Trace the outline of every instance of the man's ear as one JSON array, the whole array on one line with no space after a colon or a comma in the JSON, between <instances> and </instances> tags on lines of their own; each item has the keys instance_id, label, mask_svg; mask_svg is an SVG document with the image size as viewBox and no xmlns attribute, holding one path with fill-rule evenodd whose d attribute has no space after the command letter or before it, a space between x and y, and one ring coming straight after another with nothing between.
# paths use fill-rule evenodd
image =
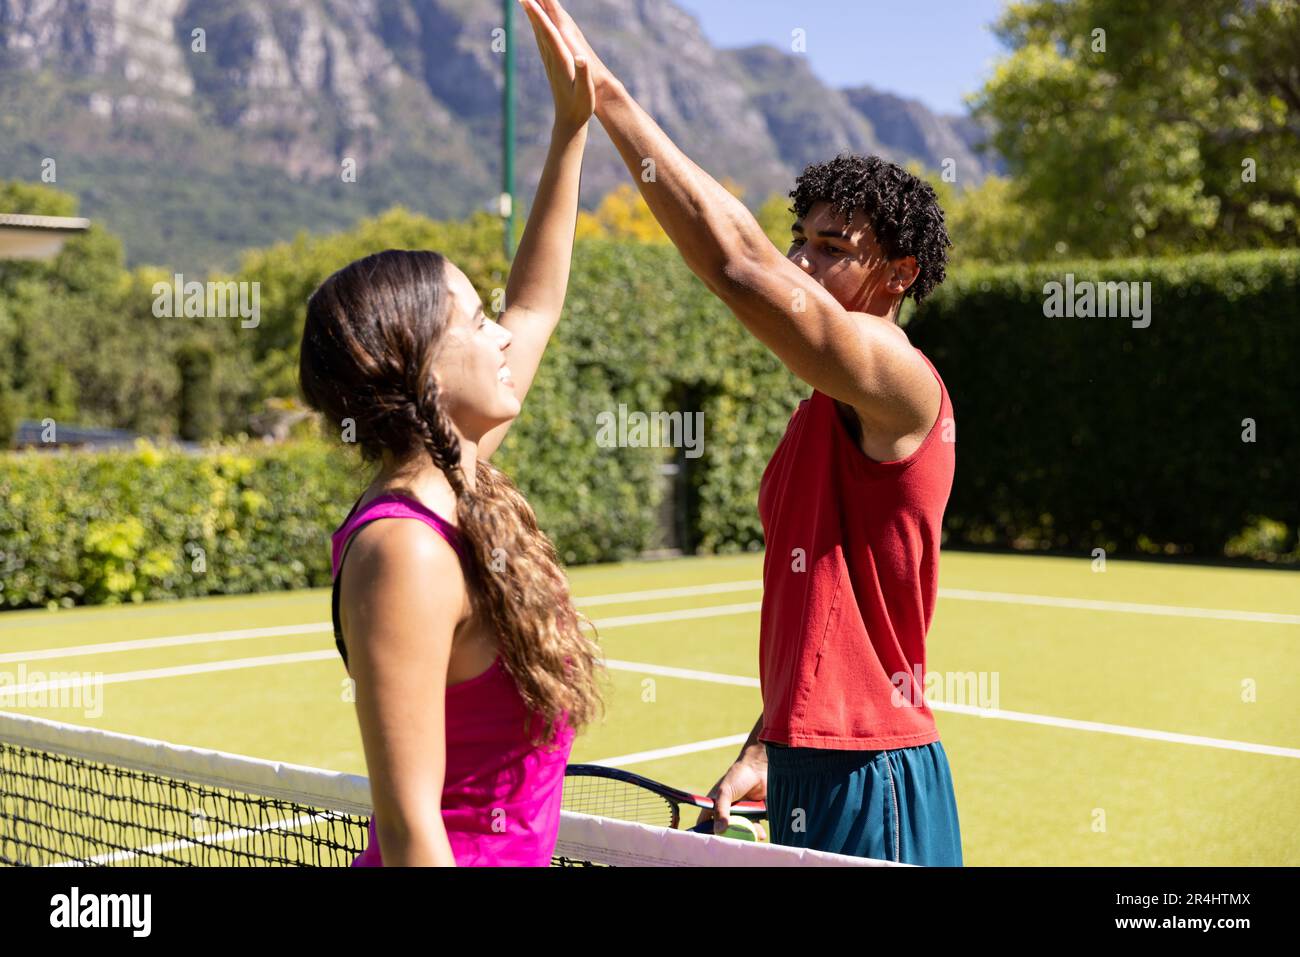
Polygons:
<instances>
[{"instance_id":1,"label":"man's ear","mask_svg":"<svg viewBox=\"0 0 1300 957\"><path fill-rule=\"evenodd\" d=\"M913 284L919 275L919 267L914 257L909 256L890 261L890 274L886 281L886 288L892 294L901 295Z\"/></svg>"}]
</instances>

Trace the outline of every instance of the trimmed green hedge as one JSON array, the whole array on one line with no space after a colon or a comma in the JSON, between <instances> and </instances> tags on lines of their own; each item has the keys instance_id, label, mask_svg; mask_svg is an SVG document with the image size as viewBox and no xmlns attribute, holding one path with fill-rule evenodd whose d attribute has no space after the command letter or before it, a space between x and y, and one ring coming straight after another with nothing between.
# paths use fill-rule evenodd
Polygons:
<instances>
[{"instance_id":1,"label":"trimmed green hedge","mask_svg":"<svg viewBox=\"0 0 1300 957\"><path fill-rule=\"evenodd\" d=\"M521 416L495 460L523 489L566 563L627 559L658 545L659 466L681 454L666 448L602 448L597 444L598 416L626 404L628 411L704 413L703 455L685 462L691 490L690 545L705 552L761 548L762 536L756 510L757 481L799 398L808 392L699 284L672 248L589 241L576 254L565 318L548 352ZM84 604L321 586L330 583L328 537L370 478L351 450L328 437L274 447L250 442L197 455L148 447L132 453L25 453L0 457L0 494L9 505L0 517L0 607ZM195 571L194 548L203 548L204 569ZM488 302L489 283L475 276Z\"/></svg>"},{"instance_id":2,"label":"trimmed green hedge","mask_svg":"<svg viewBox=\"0 0 1300 957\"><path fill-rule=\"evenodd\" d=\"M196 455L141 445L136 451L101 453L14 453L0 458L0 491L7 505L0 516L0 607L107 603L320 586L329 582L328 522L361 478L330 445L319 442L299 442L277 448L254 442Z\"/></svg>"},{"instance_id":3,"label":"trimmed green hedge","mask_svg":"<svg viewBox=\"0 0 1300 957\"><path fill-rule=\"evenodd\" d=\"M935 362L952 395L957 426L957 476L946 519L949 541L980 546L1076 550L1300 561L1300 429L1297 360L1300 355L1300 250L960 270L915 314L908 335ZM1044 286L1069 274L1079 281L1150 282L1152 309L1150 326L1137 329L1125 318L1046 318ZM1254 421L1254 442L1242 441L1250 419Z\"/></svg>"},{"instance_id":4,"label":"trimmed green hedge","mask_svg":"<svg viewBox=\"0 0 1300 957\"><path fill-rule=\"evenodd\" d=\"M909 335L936 363L954 398L958 443L957 476L946 523L949 542L978 545L1248 557L1270 561L1298 562L1300 422L1295 417L1299 251L959 272L908 323ZM689 549L713 553L758 548L763 544L756 503L759 478L804 387L709 294L670 248L586 240L576 252L566 314L520 417L496 460L521 486L567 563L625 559L658 545L659 464L674 459L687 467ZM123 453L24 453L0 456L0 607L82 604L321 586L329 583L328 537L369 479L350 450L328 437L271 446L248 442L195 454L149 448ZM1135 330L1127 319L1049 319L1043 316L1043 284L1068 272L1083 280L1152 282L1154 311L1149 328ZM622 403L631 411L704 413L704 454L685 460L678 449L599 447L597 417ZM1244 418L1255 419L1256 442L1241 441ZM470 275L489 302L491 279ZM267 322L302 322L272 310Z\"/></svg>"}]
</instances>

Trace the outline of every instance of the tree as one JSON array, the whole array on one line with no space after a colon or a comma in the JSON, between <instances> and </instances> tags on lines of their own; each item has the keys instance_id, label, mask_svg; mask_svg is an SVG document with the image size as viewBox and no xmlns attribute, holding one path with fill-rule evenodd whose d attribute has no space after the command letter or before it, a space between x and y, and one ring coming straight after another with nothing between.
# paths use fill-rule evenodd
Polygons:
<instances>
[{"instance_id":1,"label":"tree","mask_svg":"<svg viewBox=\"0 0 1300 957\"><path fill-rule=\"evenodd\" d=\"M178 376L172 357L177 343L193 332L179 323L152 315L152 281L171 277L161 270L125 272L121 242L98 223L68 240L59 255L48 261L0 261L0 392L4 392L8 415L16 420L52 418L62 424L123 427L153 434L170 434L176 429ZM0 181L0 206L7 210L42 215L73 215L76 211L76 198L44 185Z\"/></svg>"},{"instance_id":2,"label":"tree","mask_svg":"<svg viewBox=\"0 0 1300 957\"><path fill-rule=\"evenodd\" d=\"M76 215L77 209L76 197L44 185L14 180L0 182L0 212L35 215L70 217Z\"/></svg>"},{"instance_id":3,"label":"tree","mask_svg":"<svg viewBox=\"0 0 1300 957\"><path fill-rule=\"evenodd\" d=\"M1033 220L1033 210L1023 199L1023 189L1017 182L991 174L978 184L959 191L933 177L927 178L939 193L953 247L950 251L950 261L956 266L978 261L1002 263L1040 260L1051 257L1054 251L1046 242Z\"/></svg>"},{"instance_id":4,"label":"tree","mask_svg":"<svg viewBox=\"0 0 1300 957\"><path fill-rule=\"evenodd\" d=\"M1011 51L973 102L977 114L994 122L993 146L1006 158L1041 245L1056 255L1119 256L1295 244L1300 200L1296 142L1300 132L1300 5L1294 0L1028 0L1009 6L995 29Z\"/></svg>"},{"instance_id":5,"label":"tree","mask_svg":"<svg viewBox=\"0 0 1300 957\"><path fill-rule=\"evenodd\" d=\"M758 221L769 238L783 252L789 248L792 236L791 227L794 221L791 197L780 193L772 193L755 214Z\"/></svg>"},{"instance_id":6,"label":"tree","mask_svg":"<svg viewBox=\"0 0 1300 957\"><path fill-rule=\"evenodd\" d=\"M605 195L593 213L579 211L576 235L577 239L598 238L607 238L649 243L663 244L669 241L638 189L631 184L622 184Z\"/></svg>"}]
</instances>

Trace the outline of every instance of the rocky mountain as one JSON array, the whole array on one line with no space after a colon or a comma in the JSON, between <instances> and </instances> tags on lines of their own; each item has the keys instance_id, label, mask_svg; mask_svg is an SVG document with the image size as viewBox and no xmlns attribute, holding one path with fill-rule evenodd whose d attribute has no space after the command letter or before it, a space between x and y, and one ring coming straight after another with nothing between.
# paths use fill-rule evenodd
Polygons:
<instances>
[{"instance_id":1,"label":"rocky mountain","mask_svg":"<svg viewBox=\"0 0 1300 957\"><path fill-rule=\"evenodd\" d=\"M239 249L289 238L300 229L333 230L396 203L436 216L460 216L489 205L500 190L501 3L494 0L0 0L0 177L52 183L81 197L81 211L125 237L129 260L202 270L232 265ZM869 89L834 90L819 81L804 58L769 47L719 51L710 45L693 17L667 0L571 0L569 6L605 59L644 106L702 167L740 182L754 205L775 191L787 191L801 166L845 149L938 166L946 156L957 159L960 183L978 181L990 165L971 151L981 131L967 118L937 116L919 103ZM517 11L519 186L527 199L535 188L549 136L551 110L545 76L526 18ZM599 125L593 128L583 181L583 203L590 208L628 173Z\"/></svg>"},{"instance_id":2,"label":"rocky mountain","mask_svg":"<svg viewBox=\"0 0 1300 957\"><path fill-rule=\"evenodd\" d=\"M869 118L881 144L880 153L897 162L918 158L935 168L941 168L944 159L953 159L955 166L954 171L959 185L977 183L1000 168L994 157L981 155L975 148L988 136L976 120L968 116L942 116L934 113L918 101L904 98L865 86L843 90L843 95L858 113Z\"/></svg>"}]
</instances>

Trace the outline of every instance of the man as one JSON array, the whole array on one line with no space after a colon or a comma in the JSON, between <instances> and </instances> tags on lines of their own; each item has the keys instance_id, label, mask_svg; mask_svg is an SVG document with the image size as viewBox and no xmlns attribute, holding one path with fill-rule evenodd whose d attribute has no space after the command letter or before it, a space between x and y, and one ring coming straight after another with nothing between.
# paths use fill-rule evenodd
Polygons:
<instances>
[{"instance_id":1,"label":"man","mask_svg":"<svg viewBox=\"0 0 1300 957\"><path fill-rule=\"evenodd\" d=\"M745 206L682 153L602 63L558 0L538 0L572 52L589 62L596 86L596 114L623 158L653 213L688 265L748 329L814 390L796 411L762 478L758 502L766 540L759 651L763 711L737 759L710 793L723 824L736 799L766 799L774 843L923 865L961 865L959 822L948 763L922 692L927 632L936 601L940 532L955 465L954 418L946 389L933 367L896 323L905 296L919 301L943 280L949 240L933 189L900 168L874 157L843 156L805 169L791 194L797 219L787 257L776 250Z\"/></svg>"}]
</instances>

